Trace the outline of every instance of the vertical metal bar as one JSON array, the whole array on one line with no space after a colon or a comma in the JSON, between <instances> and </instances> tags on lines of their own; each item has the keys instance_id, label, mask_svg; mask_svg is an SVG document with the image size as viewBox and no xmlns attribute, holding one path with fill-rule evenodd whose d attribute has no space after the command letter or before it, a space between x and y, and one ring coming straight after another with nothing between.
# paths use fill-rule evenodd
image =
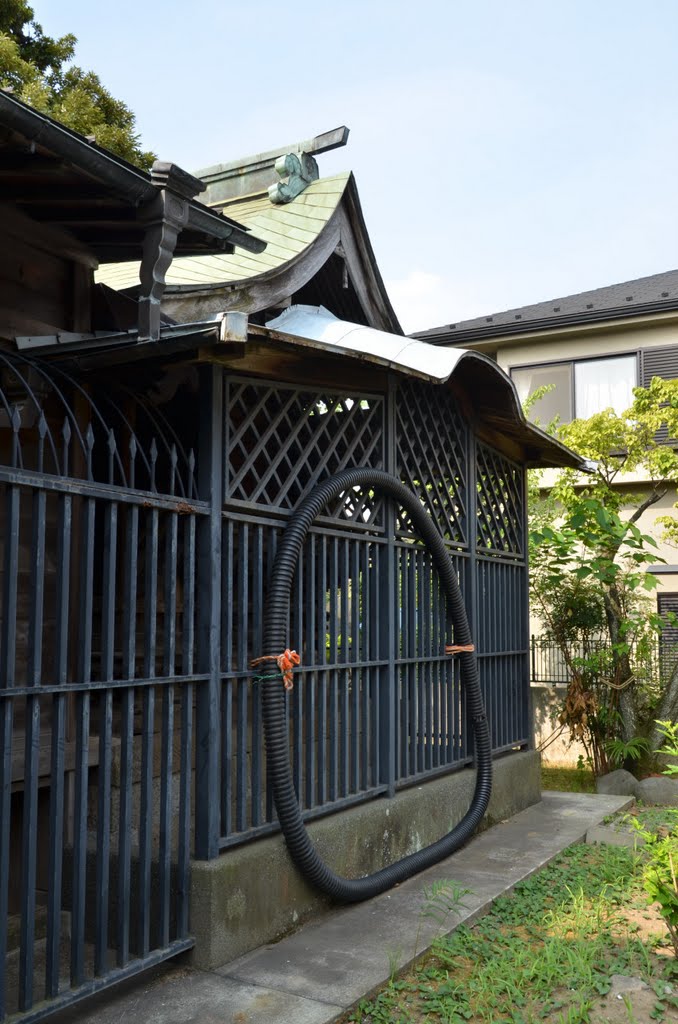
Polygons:
<instances>
[{"instance_id":1,"label":"vertical metal bar","mask_svg":"<svg viewBox=\"0 0 678 1024\"><path fill-rule=\"evenodd\" d=\"M190 863L191 813L193 714L194 684L187 682L182 686L181 701L180 775L177 869L177 938L188 936L189 920ZM194 633L196 562L196 518L192 515L186 519L184 530L184 572L182 634L182 672L185 677L192 675L194 664Z\"/></svg>"},{"instance_id":2,"label":"vertical metal bar","mask_svg":"<svg viewBox=\"0 0 678 1024\"><path fill-rule=\"evenodd\" d=\"M223 617L222 636L222 659L223 671L228 677L222 685L221 701L221 832L225 837L231 834L233 827L233 691L238 684L230 676L234 669L234 619L235 611L240 605L240 596L235 594L234 565L234 522L229 518L224 522L222 612Z\"/></svg>"},{"instance_id":3,"label":"vertical metal bar","mask_svg":"<svg viewBox=\"0 0 678 1024\"><path fill-rule=\"evenodd\" d=\"M351 618L352 660L350 727L350 771L349 786L351 794L359 790L359 739L360 717L360 692L365 683L364 671L358 667L358 663L363 659L361 643L360 602L360 550L362 541L354 540L351 544L351 591L350 598Z\"/></svg>"},{"instance_id":4,"label":"vertical metal bar","mask_svg":"<svg viewBox=\"0 0 678 1024\"><path fill-rule=\"evenodd\" d=\"M338 615L339 593L338 564L338 539L335 535L331 540L329 586L329 642L328 661L332 667L329 676L329 799L333 802L337 797L338 769L338 720L337 665L339 645L338 641L339 623Z\"/></svg>"},{"instance_id":5,"label":"vertical metal bar","mask_svg":"<svg viewBox=\"0 0 678 1024\"><path fill-rule=\"evenodd\" d=\"M340 758L339 768L340 776L340 795L347 796L349 791L349 689L352 676L350 668L343 668L339 674L340 694L339 692ZM349 541L346 537L341 542L340 584L341 588L341 611L342 663L347 664L351 659L353 639L351 633L349 615L349 589L350 585L349 564Z\"/></svg>"},{"instance_id":6,"label":"vertical metal bar","mask_svg":"<svg viewBox=\"0 0 678 1024\"><path fill-rule=\"evenodd\" d=\"M534 722L531 712L531 694L529 678L529 663L528 644L530 615L529 606L529 555L528 534L529 530L527 500L527 470L523 469L520 472L520 493L523 561L520 569L519 604L521 615L519 638L519 647L527 652L519 659L520 673L520 692L522 700L521 734L528 738L528 749L535 749Z\"/></svg>"},{"instance_id":7,"label":"vertical metal bar","mask_svg":"<svg viewBox=\"0 0 678 1024\"><path fill-rule=\"evenodd\" d=\"M299 799L303 799L302 778L303 754L303 700L307 677L307 673L299 674L292 692L292 766L294 787ZM299 554L293 587L291 635L292 646L300 653L303 666L304 660L303 642L304 638L304 602L303 583L305 576L305 552L303 547ZM257 705L257 750L261 750L261 740L258 723L261 717L260 700ZM260 608L263 603L263 590L259 587L257 593L257 602Z\"/></svg>"},{"instance_id":8,"label":"vertical metal bar","mask_svg":"<svg viewBox=\"0 0 678 1024\"><path fill-rule=\"evenodd\" d=\"M424 667L420 661L417 666L416 719L417 717L416 748L416 762L415 769L417 773L421 773L424 768L425 741L426 727L425 694L424 695L425 676ZM424 623L426 618L424 572L424 566L425 552L417 545L416 552L417 573L416 580L417 627L417 654L420 659L424 650Z\"/></svg>"},{"instance_id":9,"label":"vertical metal bar","mask_svg":"<svg viewBox=\"0 0 678 1024\"><path fill-rule=\"evenodd\" d=\"M131 686L123 690L121 700L120 738L121 742L120 766L117 925L116 941L118 966L125 966L130 956L131 864L133 737L135 688ZM123 616L123 677L132 681L136 676L136 647L139 510L136 505L128 508L125 559L125 572Z\"/></svg>"},{"instance_id":10,"label":"vertical metal bar","mask_svg":"<svg viewBox=\"0 0 678 1024\"><path fill-rule=\"evenodd\" d=\"M418 705L418 671L415 662L408 665L406 683L408 696L407 703L408 720L407 725L406 775L415 775L417 770L417 761L419 722ZM406 580L407 589L408 649L408 658L415 659L418 652L418 624L419 620L417 599L418 561L417 548L410 544L408 552L408 572Z\"/></svg>"},{"instance_id":11,"label":"vertical metal bar","mask_svg":"<svg viewBox=\"0 0 678 1024\"><path fill-rule=\"evenodd\" d=\"M326 752L327 730L327 672L325 667L328 661L327 634L327 537L323 535L318 538L319 553L317 598L319 651L318 664L323 666L319 674L318 692L317 737L317 787L316 800L318 805L323 805L327 799L327 761Z\"/></svg>"},{"instance_id":12,"label":"vertical metal bar","mask_svg":"<svg viewBox=\"0 0 678 1024\"><path fill-rule=\"evenodd\" d=\"M174 727L174 685L166 683L163 690L161 725L159 836L158 859L158 887L159 891L158 946L165 947L169 944L170 926L172 815ZM176 659L177 573L178 541L178 514L170 512L166 530L164 597L164 646L163 669L165 676L174 676Z\"/></svg>"},{"instance_id":13,"label":"vertical metal bar","mask_svg":"<svg viewBox=\"0 0 678 1024\"><path fill-rule=\"evenodd\" d=\"M141 764L139 823L139 887L138 896L139 936L138 955L145 956L150 948L152 832L153 820L153 777L155 710L155 689L151 685L143 688L142 705ZM158 594L159 513L156 507L149 511L146 526L146 552L144 598L144 674L146 678L154 678L156 674Z\"/></svg>"},{"instance_id":14,"label":"vertical metal bar","mask_svg":"<svg viewBox=\"0 0 678 1024\"><path fill-rule=\"evenodd\" d=\"M57 994L59 986L64 825L64 763L67 695L55 693L52 703L49 832L49 889L47 901L47 923L45 995L49 999ZM58 498L56 573L56 645L55 655L56 681L60 684L66 683L68 678L68 642L70 598L70 572L72 517L72 498L62 493Z\"/></svg>"},{"instance_id":15,"label":"vertical metal bar","mask_svg":"<svg viewBox=\"0 0 678 1024\"><path fill-rule=\"evenodd\" d=\"M9 912L9 855L11 808L12 743L13 735L13 699L1 698L0 703L0 764L1 768L0 787L0 1019L6 1015L6 975L7 931ZM9 487L6 494L4 572L3 585L1 666L0 685L4 687L15 686L15 652L19 535L20 493L18 487Z\"/></svg>"},{"instance_id":16,"label":"vertical metal bar","mask_svg":"<svg viewBox=\"0 0 678 1024\"><path fill-rule=\"evenodd\" d=\"M111 689L104 689L100 697L97 839L94 970L96 975L104 974L108 966L108 932L109 910L111 795L111 767L113 696ZM112 502L105 508L104 519L103 546L104 568L102 618L101 622L102 640L102 679L110 682L113 678L115 647L115 620L118 505Z\"/></svg>"},{"instance_id":17,"label":"vertical metal bar","mask_svg":"<svg viewBox=\"0 0 678 1024\"><path fill-rule=\"evenodd\" d=\"M196 713L196 799L195 854L198 859L212 859L218 855L220 805L219 784L220 665L221 581L221 516L224 488L224 405L223 401L224 375L222 367L208 364L200 369L200 403L201 413L200 434L199 495L210 504L210 513L200 525L198 560L198 636L199 671L209 673L209 682L198 687Z\"/></svg>"},{"instance_id":18,"label":"vertical metal bar","mask_svg":"<svg viewBox=\"0 0 678 1024\"><path fill-rule=\"evenodd\" d=\"M438 767L441 763L441 753L442 735L439 675L440 663L437 661L430 664L429 675L432 691L432 767ZM440 641L441 625L441 617L439 577L433 568L431 575L431 588L432 610L430 633L430 650L432 655L439 656L442 650L442 645Z\"/></svg>"},{"instance_id":19,"label":"vertical metal bar","mask_svg":"<svg viewBox=\"0 0 678 1024\"><path fill-rule=\"evenodd\" d=\"M371 642L372 636L373 607L370 599L373 575L371 561L376 545L368 541L363 545L361 565L361 586L360 591L362 634L362 656L364 661L370 661L373 655ZM375 779L370 762L370 709L372 702L373 669L367 668L362 672L360 738L360 788L367 789Z\"/></svg>"},{"instance_id":20,"label":"vertical metal bar","mask_svg":"<svg viewBox=\"0 0 678 1024\"><path fill-rule=\"evenodd\" d=\"M5 546L3 592L2 634L1 633L2 678L6 687L15 686L16 674L16 635L18 564L20 503L20 491L18 487L12 486L7 489L5 529Z\"/></svg>"},{"instance_id":21,"label":"vertical metal bar","mask_svg":"<svg viewBox=\"0 0 678 1024\"><path fill-rule=\"evenodd\" d=\"M316 780L315 746L316 738L317 709L316 696L318 681L318 672L306 673L306 683L304 695L305 719L305 729L304 766L305 778L304 807L311 808L314 803ZM314 666L318 664L319 656L318 630L316 616L316 537L311 534L307 539L305 564L306 570L305 601L305 633L307 645L306 656L309 663ZM303 796L299 791L299 799Z\"/></svg>"},{"instance_id":22,"label":"vertical metal bar","mask_svg":"<svg viewBox=\"0 0 678 1024\"><path fill-rule=\"evenodd\" d=\"M252 826L259 826L262 820L263 786L262 756L263 750L261 700L261 687L243 682L242 686L250 690L251 717L250 790L251 813L250 818ZM257 524L253 529L252 574L252 636L254 649L258 651L262 649L262 621L264 597L263 584L263 526ZM295 744L295 763L300 745Z\"/></svg>"},{"instance_id":23,"label":"vertical metal bar","mask_svg":"<svg viewBox=\"0 0 678 1024\"><path fill-rule=\"evenodd\" d=\"M40 737L40 697L33 692L39 685L41 674L42 632L45 566L45 491L34 491L32 506L31 577L29 603L27 685L25 733L23 813L20 952L19 965L19 1010L30 1009L33 1003L34 945L35 933L37 842L37 816Z\"/></svg>"},{"instance_id":24,"label":"vertical metal bar","mask_svg":"<svg viewBox=\"0 0 678 1024\"><path fill-rule=\"evenodd\" d=\"M467 434L468 442L467 464L468 482L468 521L467 525L469 546L469 557L466 578L466 590L464 597L471 635L475 643L476 651L480 653L485 652L484 638L481 634L478 607L479 575L482 565L478 558L478 512L477 445L473 430L470 426ZM473 734L464 698L463 688L461 693L461 757L465 757L473 753ZM482 675L482 660L478 660L479 671Z\"/></svg>"},{"instance_id":25,"label":"vertical metal bar","mask_svg":"<svg viewBox=\"0 0 678 1024\"><path fill-rule=\"evenodd\" d=\"M403 544L398 549L399 564L400 616L400 627L399 650L401 657L408 658L411 640L409 628L409 607L408 598L409 562L407 545ZM407 774L407 750L409 726L409 706L408 693L410 670L410 665L404 665L401 670L401 682L399 700L398 750L397 765L398 779L405 778Z\"/></svg>"},{"instance_id":26,"label":"vertical metal bar","mask_svg":"<svg viewBox=\"0 0 678 1024\"><path fill-rule=\"evenodd\" d=\"M10 831L12 757L13 717L13 700L0 696L0 1020L4 1019L6 1012L6 970L7 936L9 913L9 853Z\"/></svg>"},{"instance_id":27,"label":"vertical metal bar","mask_svg":"<svg viewBox=\"0 0 678 1024\"><path fill-rule=\"evenodd\" d=\"M73 864L71 938L71 983L74 988L83 983L85 974L84 970L87 856L87 798L89 765L90 693L81 691L77 693L75 700L75 766ZM79 633L79 681L86 684L91 681L94 546L95 535L95 499L86 499L81 528L82 553L81 557Z\"/></svg>"},{"instance_id":28,"label":"vertical metal bar","mask_svg":"<svg viewBox=\"0 0 678 1024\"><path fill-rule=\"evenodd\" d=\"M236 756L236 829L243 832L247 827L247 781L248 727L248 710L249 680L239 676L236 683L237 693ZM237 669L239 673L247 670L248 660L248 640L250 612L249 562L250 529L248 523L241 523L239 533L238 560L238 598Z\"/></svg>"},{"instance_id":29,"label":"vertical metal bar","mask_svg":"<svg viewBox=\"0 0 678 1024\"><path fill-rule=\"evenodd\" d=\"M395 794L396 764L396 710L398 681L396 676L395 653L397 590L395 545L396 513L394 502L386 500L384 508L385 532L387 542L380 574L380 585L378 598L379 646L379 658L387 663L379 672L379 774L380 782L386 786L388 796L392 798ZM393 474L396 470L396 402L398 393L394 376L390 375L385 403L385 450L387 470Z\"/></svg>"}]
</instances>

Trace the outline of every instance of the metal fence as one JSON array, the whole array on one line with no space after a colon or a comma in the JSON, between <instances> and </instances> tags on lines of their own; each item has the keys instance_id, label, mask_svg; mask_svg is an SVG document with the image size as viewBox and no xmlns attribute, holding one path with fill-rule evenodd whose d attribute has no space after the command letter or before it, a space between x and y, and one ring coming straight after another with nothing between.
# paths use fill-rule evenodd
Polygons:
<instances>
[{"instance_id":1,"label":"metal fence","mask_svg":"<svg viewBox=\"0 0 678 1024\"><path fill-rule=\"evenodd\" d=\"M22 1022L33 1021L192 945L188 925L188 858L207 858L278 828L266 775L259 693L249 662L261 652L263 597L278 538L303 494L324 477L351 465L387 469L414 490L440 529L458 571L474 633L495 753L523 747L529 742L524 471L476 437L447 389L393 379L383 392L294 385L230 374L208 363L163 418L149 402L109 379L99 388L37 363L0 355L0 507L2 511L0 670L0 878L0 1020L16 1012ZM456 660L446 657L443 597L431 559L402 510L365 488L344 493L313 525L299 561L291 605L290 642L303 657L288 702L293 774L304 815L310 819L462 767L472 760L472 739Z\"/></svg>"},{"instance_id":2,"label":"metal fence","mask_svg":"<svg viewBox=\"0 0 678 1024\"><path fill-rule=\"evenodd\" d=\"M137 972L193 944L188 933L188 889L194 688L201 683L195 666L196 523L201 511L194 496L193 463L153 413L136 401L134 430L124 414L125 395L95 404L79 383L57 369L0 355L3 370L0 394L0 522L2 623L0 657L0 1019L17 1011L23 1021L35 1021L101 987Z\"/></svg>"},{"instance_id":3,"label":"metal fence","mask_svg":"<svg viewBox=\"0 0 678 1024\"><path fill-rule=\"evenodd\" d=\"M523 470L475 439L448 392L409 382L383 395L358 391L308 390L248 378L229 377L225 387L222 631L220 693L222 751L220 785L219 849L277 829L265 773L258 691L252 687L249 661L261 648L261 621L265 583L280 533L301 495L321 477L355 464L389 469L415 491L438 526L454 559L472 620L476 622L481 679L489 709L495 752L527 745L527 609L525 576ZM290 641L303 658L289 701L293 775L304 815L308 819L469 764L473 753L457 664L444 656L444 604L431 559L403 511L367 490L355 490L341 498L312 528L301 556L292 592Z\"/></svg>"},{"instance_id":4,"label":"metal fence","mask_svg":"<svg viewBox=\"0 0 678 1024\"><path fill-rule=\"evenodd\" d=\"M669 680L678 663L678 643L664 642L659 637L656 642L650 645L631 644L629 654L632 671L637 680L650 684L659 685ZM571 678L571 672L566 658L560 646L550 638L532 635L530 639L530 681L534 683L557 684L567 684ZM610 650L609 641L604 638L591 640L586 646L576 642L569 643L568 656L576 664L586 657L603 655Z\"/></svg>"}]
</instances>

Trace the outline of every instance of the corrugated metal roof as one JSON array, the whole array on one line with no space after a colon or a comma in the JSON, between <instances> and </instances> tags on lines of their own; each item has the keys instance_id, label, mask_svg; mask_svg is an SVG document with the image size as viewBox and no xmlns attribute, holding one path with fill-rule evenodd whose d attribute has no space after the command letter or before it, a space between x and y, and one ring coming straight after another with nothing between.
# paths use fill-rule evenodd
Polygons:
<instances>
[{"instance_id":1,"label":"corrugated metal roof","mask_svg":"<svg viewBox=\"0 0 678 1024\"><path fill-rule=\"evenodd\" d=\"M298 198L285 205L274 205L265 194L225 205L222 211L231 214L255 235L267 243L266 250L257 254L236 251L236 253L174 259L166 275L167 286L193 286L198 288L245 280L273 271L298 256L315 241L338 207L350 176L350 171L335 176L314 181ZM139 284L139 263L121 263L103 266L96 272L96 280L118 290L134 287Z\"/></svg>"}]
</instances>

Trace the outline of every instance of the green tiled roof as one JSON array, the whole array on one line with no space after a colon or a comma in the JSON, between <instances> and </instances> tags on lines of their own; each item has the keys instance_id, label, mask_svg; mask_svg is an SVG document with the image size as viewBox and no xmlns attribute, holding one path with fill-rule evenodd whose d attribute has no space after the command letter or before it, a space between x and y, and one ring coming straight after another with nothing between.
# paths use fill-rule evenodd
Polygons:
<instances>
[{"instance_id":1,"label":"green tiled roof","mask_svg":"<svg viewBox=\"0 0 678 1024\"><path fill-rule=\"evenodd\" d=\"M241 281L271 272L298 256L316 240L338 207L350 176L350 171L315 181L300 195L287 205L273 205L266 194L225 204L222 209L268 245L259 255L238 250L231 254L226 254L178 258L173 261L166 275L167 286L211 287L222 283ZM118 290L134 287L139 284L139 264L135 262L103 265L96 273L96 280Z\"/></svg>"}]
</instances>

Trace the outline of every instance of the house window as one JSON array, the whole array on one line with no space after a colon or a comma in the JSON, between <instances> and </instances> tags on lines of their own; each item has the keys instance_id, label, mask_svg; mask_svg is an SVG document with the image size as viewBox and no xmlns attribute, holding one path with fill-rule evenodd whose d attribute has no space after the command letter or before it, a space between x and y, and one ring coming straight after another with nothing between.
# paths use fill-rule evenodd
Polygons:
<instances>
[{"instance_id":1,"label":"house window","mask_svg":"<svg viewBox=\"0 0 678 1024\"><path fill-rule=\"evenodd\" d=\"M637 356L632 355L512 368L510 372L522 402L538 388L545 385L554 385L554 389L534 404L529 413L531 419L546 425L558 415L561 422L568 422L575 418L586 418L609 407L617 413L625 411L633 402L632 389L637 385Z\"/></svg>"}]
</instances>

